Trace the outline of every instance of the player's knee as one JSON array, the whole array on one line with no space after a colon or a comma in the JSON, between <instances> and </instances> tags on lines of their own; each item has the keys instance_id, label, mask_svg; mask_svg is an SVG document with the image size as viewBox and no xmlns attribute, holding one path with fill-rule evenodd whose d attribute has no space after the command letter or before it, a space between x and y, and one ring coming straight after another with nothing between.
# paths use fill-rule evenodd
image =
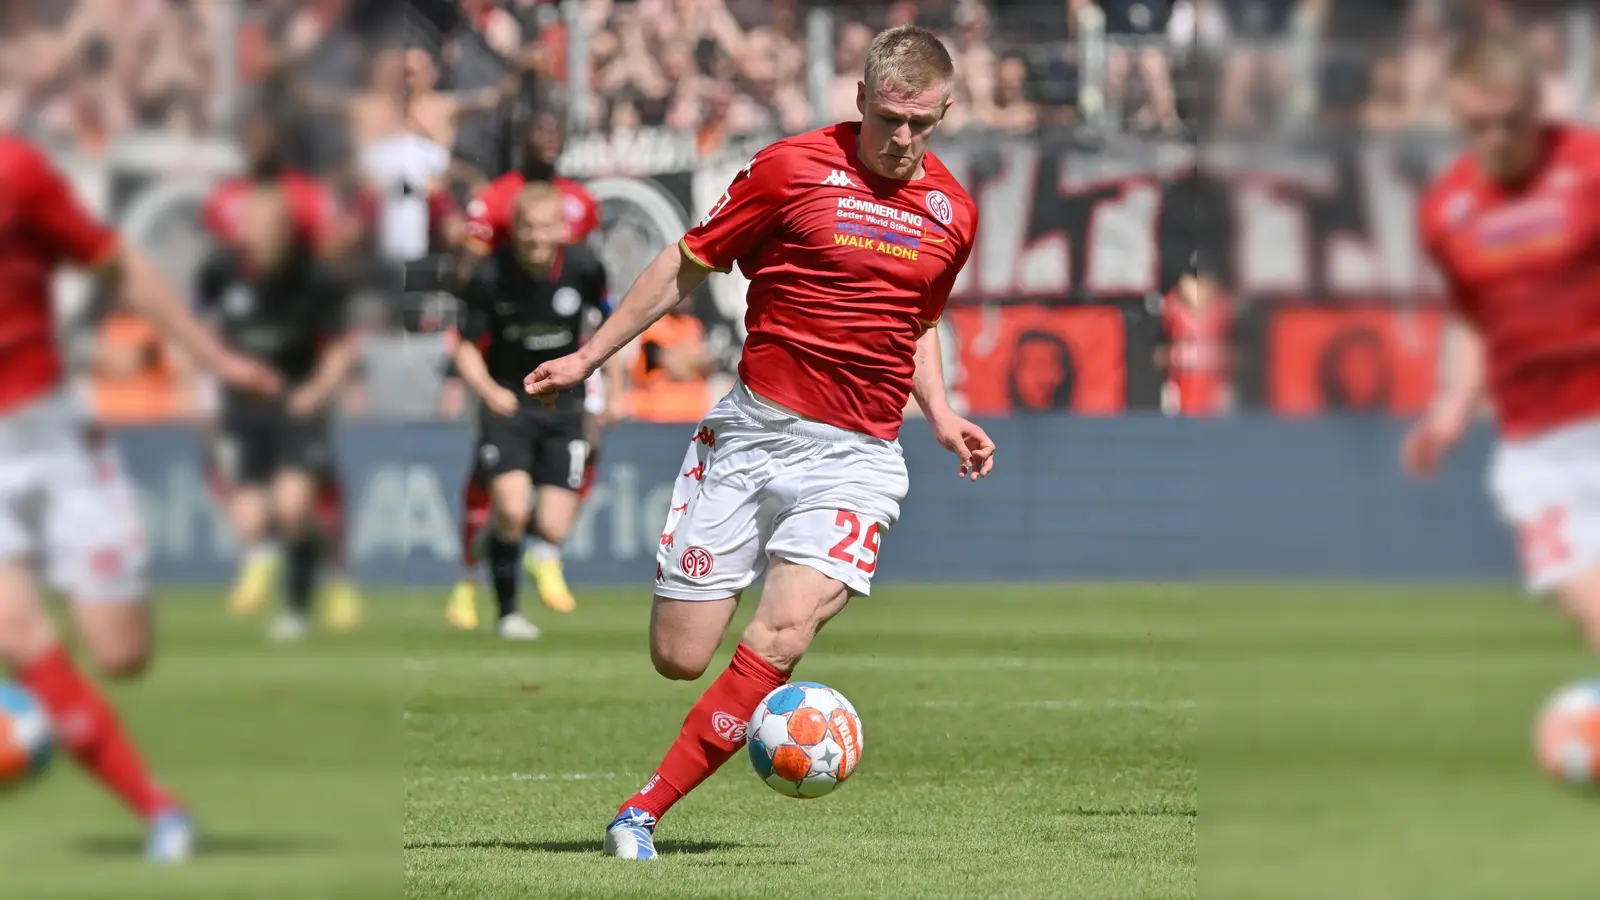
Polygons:
<instances>
[{"instance_id":1,"label":"player's knee","mask_svg":"<svg viewBox=\"0 0 1600 900\"><path fill-rule=\"evenodd\" d=\"M21 599L0 598L0 663L6 668L15 668L45 653L56 642L56 633L49 617L41 605Z\"/></svg>"},{"instance_id":2,"label":"player's knee","mask_svg":"<svg viewBox=\"0 0 1600 900\"><path fill-rule=\"evenodd\" d=\"M148 646L128 645L94 652L94 662L101 675L114 680L128 680L140 677L148 670L153 656Z\"/></svg>"},{"instance_id":3,"label":"player's knee","mask_svg":"<svg viewBox=\"0 0 1600 900\"><path fill-rule=\"evenodd\" d=\"M530 511L526 503L507 503L496 506L493 517L495 531L502 537L509 540L520 538L527 530L530 518Z\"/></svg>"},{"instance_id":4,"label":"player's knee","mask_svg":"<svg viewBox=\"0 0 1600 900\"><path fill-rule=\"evenodd\" d=\"M699 679L710 665L711 654L677 648L669 648L652 645L652 662L659 675L670 680L685 681L693 681Z\"/></svg>"},{"instance_id":5,"label":"player's knee","mask_svg":"<svg viewBox=\"0 0 1600 900\"><path fill-rule=\"evenodd\" d=\"M816 629L806 622L776 623L753 620L745 630L740 640L765 661L781 671L791 671L808 650Z\"/></svg>"}]
</instances>

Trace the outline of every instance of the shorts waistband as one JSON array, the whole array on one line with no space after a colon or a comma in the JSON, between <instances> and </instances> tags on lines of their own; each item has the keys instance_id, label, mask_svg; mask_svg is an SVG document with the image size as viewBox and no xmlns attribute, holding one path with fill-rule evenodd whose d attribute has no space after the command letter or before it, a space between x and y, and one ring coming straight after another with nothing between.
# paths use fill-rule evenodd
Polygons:
<instances>
[{"instance_id":1,"label":"shorts waistband","mask_svg":"<svg viewBox=\"0 0 1600 900\"><path fill-rule=\"evenodd\" d=\"M766 429L775 432L830 443L844 443L888 447L896 447L897 443L802 417L780 410L761 400L741 380L736 380L728 396L739 411Z\"/></svg>"}]
</instances>

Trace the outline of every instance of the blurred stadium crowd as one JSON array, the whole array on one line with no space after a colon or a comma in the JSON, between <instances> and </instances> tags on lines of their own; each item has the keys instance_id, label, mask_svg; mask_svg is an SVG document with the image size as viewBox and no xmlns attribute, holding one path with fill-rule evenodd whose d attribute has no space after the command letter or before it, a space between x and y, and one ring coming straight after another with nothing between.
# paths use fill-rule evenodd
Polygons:
<instances>
[{"instance_id":1,"label":"blurred stadium crowd","mask_svg":"<svg viewBox=\"0 0 1600 900\"><path fill-rule=\"evenodd\" d=\"M881 27L915 21L946 37L957 67L956 105L946 129L953 134L1107 134L1186 140L1332 127L1373 132L1433 131L1445 124L1440 73L1452 39L1469 27L1519 28L1545 60L1547 103L1556 114L1587 119L1599 113L1593 15L1581 5L1525 0L839 0L565 0L12 0L0 5L0 128L27 134L63 154L94 159L131 135L225 139L242 108L276 109L294 137L296 163L334 186L354 241L367 257L355 319L366 334L367 378L347 398L350 412L403 417L462 414L459 388L427 380L445 354L454 307L436 286L439 261L462 237L462 215L475 191L516 163L521 130L537 110L560 111L571 142L625 143L647 131L679 136L698 159L854 115L855 86L870 37ZM145 328L114 315L104 321L95 373L115 419L162 418L190 407L193 389ZM420 217L427 225L404 232L395 223ZM158 404L137 402L158 389L169 397Z\"/></svg>"}]
</instances>

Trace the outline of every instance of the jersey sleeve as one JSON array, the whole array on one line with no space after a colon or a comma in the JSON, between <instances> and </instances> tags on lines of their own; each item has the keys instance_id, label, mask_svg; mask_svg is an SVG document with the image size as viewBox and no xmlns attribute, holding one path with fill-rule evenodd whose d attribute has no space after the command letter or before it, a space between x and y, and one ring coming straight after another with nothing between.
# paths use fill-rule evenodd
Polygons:
<instances>
[{"instance_id":1,"label":"jersey sleeve","mask_svg":"<svg viewBox=\"0 0 1600 900\"><path fill-rule=\"evenodd\" d=\"M730 272L734 264L754 251L775 228L785 202L786 178L783 153L774 146L758 154L734 179L727 190L705 215L680 241L681 250L693 261L704 268L719 272Z\"/></svg>"},{"instance_id":2,"label":"jersey sleeve","mask_svg":"<svg viewBox=\"0 0 1600 900\"><path fill-rule=\"evenodd\" d=\"M96 267L111 261L117 251L118 239L116 233L101 223L82 206L74 190L63 175L38 151L30 149L25 155L19 170L28 194L24 212L31 229L54 257L87 267Z\"/></svg>"},{"instance_id":3,"label":"jersey sleeve","mask_svg":"<svg viewBox=\"0 0 1600 900\"><path fill-rule=\"evenodd\" d=\"M234 193L232 182L225 182L218 186L207 196L202 209L202 221L205 231L213 240L221 242L231 239L231 231L225 211L229 196Z\"/></svg>"},{"instance_id":4,"label":"jersey sleeve","mask_svg":"<svg viewBox=\"0 0 1600 900\"><path fill-rule=\"evenodd\" d=\"M322 247L332 236L338 216L338 205L331 191L324 185L317 181L309 179L297 179L292 186L291 212L295 233L311 247Z\"/></svg>"},{"instance_id":5,"label":"jersey sleeve","mask_svg":"<svg viewBox=\"0 0 1600 900\"><path fill-rule=\"evenodd\" d=\"M466 209L465 228L465 239L468 249L481 255L486 255L492 251L509 229L508 215L510 203L505 202L504 182L498 180L486 186L471 200Z\"/></svg>"},{"instance_id":6,"label":"jersey sleeve","mask_svg":"<svg viewBox=\"0 0 1600 900\"><path fill-rule=\"evenodd\" d=\"M942 318L943 312L948 303L954 285L969 259L978 229L978 208L970 202L967 206L970 224L950 266L934 281L929 296L929 304L921 323L927 328L934 328Z\"/></svg>"}]
</instances>

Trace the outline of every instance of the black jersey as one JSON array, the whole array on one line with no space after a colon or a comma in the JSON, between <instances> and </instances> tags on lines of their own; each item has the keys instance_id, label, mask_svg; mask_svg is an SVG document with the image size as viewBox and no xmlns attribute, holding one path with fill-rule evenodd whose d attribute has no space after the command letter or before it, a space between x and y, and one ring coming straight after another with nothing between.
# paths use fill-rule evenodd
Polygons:
<instances>
[{"instance_id":1,"label":"black jersey","mask_svg":"<svg viewBox=\"0 0 1600 900\"><path fill-rule=\"evenodd\" d=\"M273 367L290 388L307 381L314 373L325 345L343 335L347 327L345 291L336 276L309 254L298 255L275 273L254 273L235 252L219 248L206 259L198 273L197 298L203 316L213 322L228 347Z\"/></svg>"},{"instance_id":2,"label":"black jersey","mask_svg":"<svg viewBox=\"0 0 1600 900\"><path fill-rule=\"evenodd\" d=\"M535 275L520 261L512 247L502 247L479 262L463 292L464 314L460 339L474 343L482 350L489 373L496 383L513 391L526 402L540 402L523 392L524 378L542 363L577 351L590 311L609 314L608 285L604 267L591 250L578 244L563 247L550 271ZM581 384L556 397L557 408L581 408L585 392Z\"/></svg>"}]
</instances>

